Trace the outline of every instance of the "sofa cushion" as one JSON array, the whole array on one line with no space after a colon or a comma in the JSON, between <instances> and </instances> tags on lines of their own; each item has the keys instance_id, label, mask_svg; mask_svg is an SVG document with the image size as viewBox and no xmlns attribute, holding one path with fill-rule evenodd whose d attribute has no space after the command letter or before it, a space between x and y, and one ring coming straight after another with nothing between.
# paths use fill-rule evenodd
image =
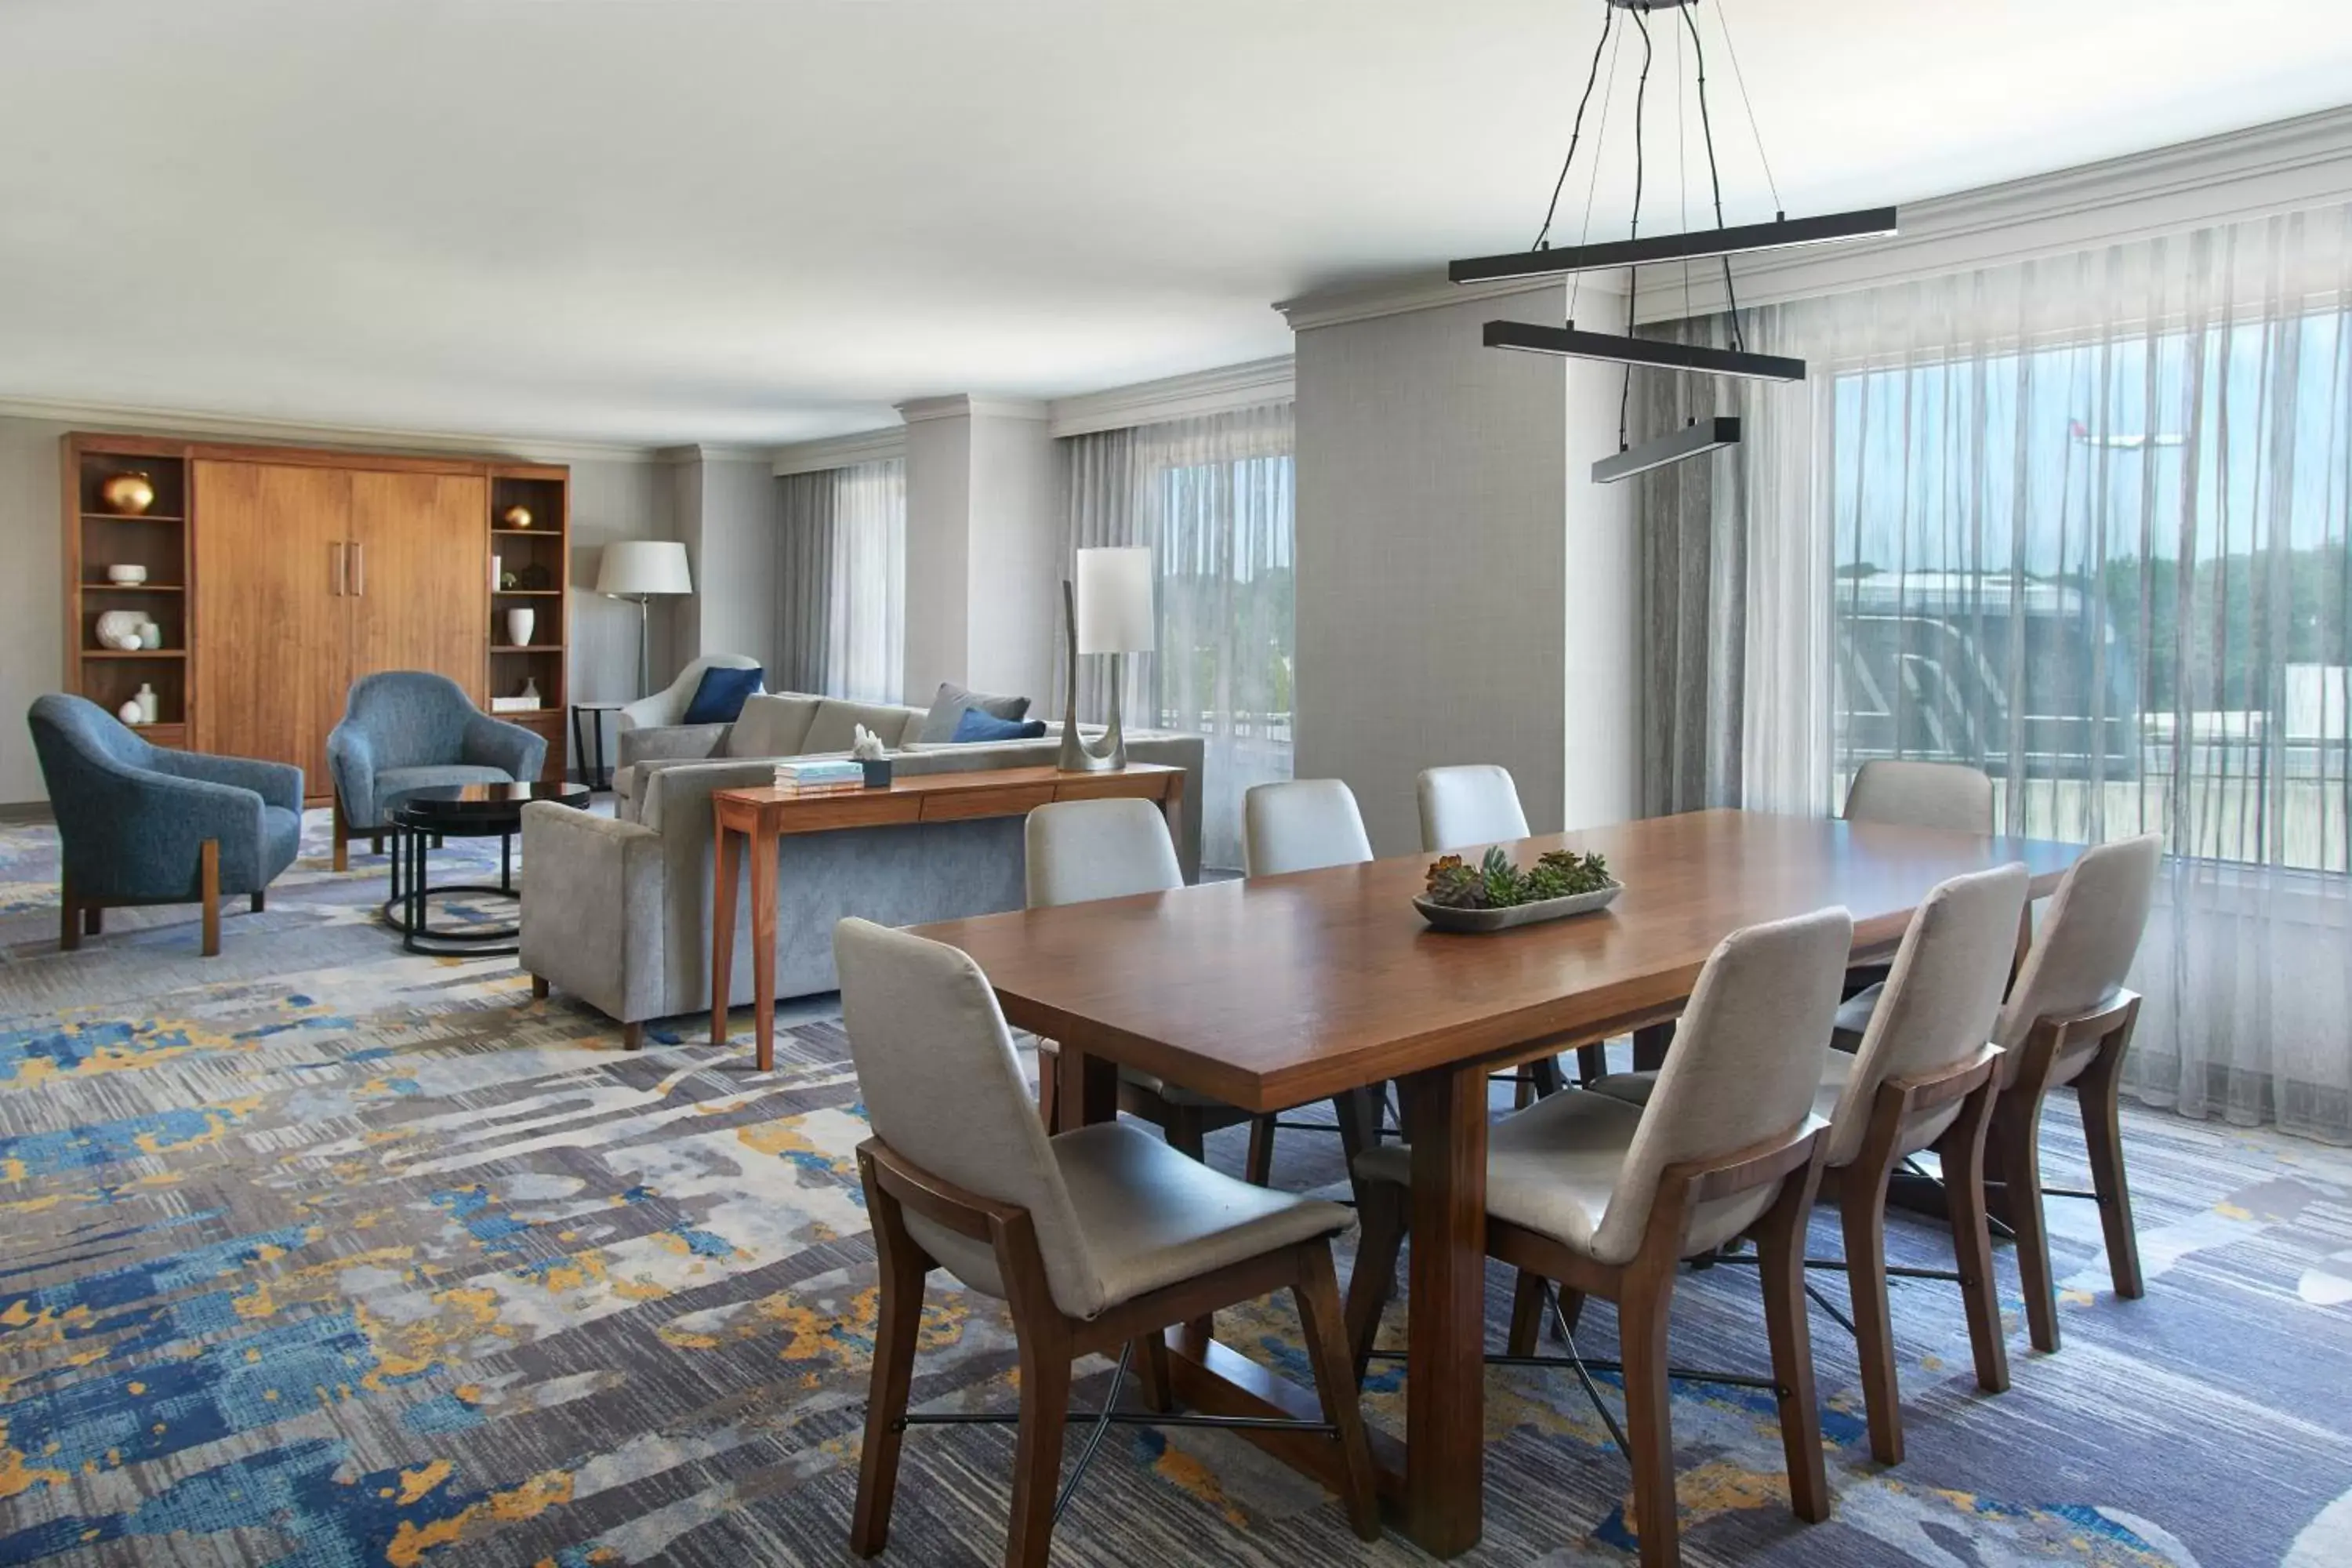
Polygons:
<instances>
[{"instance_id":1,"label":"sofa cushion","mask_svg":"<svg viewBox=\"0 0 2352 1568\"><path fill-rule=\"evenodd\" d=\"M905 739L933 743L952 742L964 711L977 710L1002 720L1018 721L1025 717L1031 703L1026 696L1003 697L972 691L954 682L942 682L930 707L919 726Z\"/></svg>"},{"instance_id":2,"label":"sofa cushion","mask_svg":"<svg viewBox=\"0 0 2352 1568\"><path fill-rule=\"evenodd\" d=\"M706 669L681 721L688 725L734 721L740 714L747 699L761 689L763 672L758 665L745 668L713 667Z\"/></svg>"},{"instance_id":3,"label":"sofa cushion","mask_svg":"<svg viewBox=\"0 0 2352 1568\"><path fill-rule=\"evenodd\" d=\"M861 724L877 734L887 748L899 745L915 710L902 707L858 703L827 698L821 700L799 748L799 754L815 754L848 751L854 742L855 727Z\"/></svg>"},{"instance_id":4,"label":"sofa cushion","mask_svg":"<svg viewBox=\"0 0 2352 1568\"><path fill-rule=\"evenodd\" d=\"M772 694L750 696L732 726L724 751L729 757L750 758L786 757L801 754L808 731L823 700L801 694Z\"/></svg>"},{"instance_id":5,"label":"sofa cushion","mask_svg":"<svg viewBox=\"0 0 2352 1568\"><path fill-rule=\"evenodd\" d=\"M950 740L954 744L1043 738L1045 732L1044 721L1017 721L998 717L977 708L964 710Z\"/></svg>"},{"instance_id":6,"label":"sofa cushion","mask_svg":"<svg viewBox=\"0 0 2352 1568\"><path fill-rule=\"evenodd\" d=\"M375 773L375 797L385 822L397 803L396 797L403 793L425 788L471 784L504 784L515 782L509 773L497 767L473 764L451 763L385 769Z\"/></svg>"}]
</instances>

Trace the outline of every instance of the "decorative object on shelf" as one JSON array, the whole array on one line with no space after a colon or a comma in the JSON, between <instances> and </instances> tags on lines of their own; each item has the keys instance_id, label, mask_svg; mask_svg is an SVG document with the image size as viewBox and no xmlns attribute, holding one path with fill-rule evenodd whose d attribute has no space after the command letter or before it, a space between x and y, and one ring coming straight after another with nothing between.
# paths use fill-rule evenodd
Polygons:
<instances>
[{"instance_id":1,"label":"decorative object on shelf","mask_svg":"<svg viewBox=\"0 0 2352 1568\"><path fill-rule=\"evenodd\" d=\"M156 494L151 476L142 470L112 474L100 484L100 498L110 511L123 516L143 515L153 504Z\"/></svg>"},{"instance_id":2,"label":"decorative object on shelf","mask_svg":"<svg viewBox=\"0 0 2352 1568\"><path fill-rule=\"evenodd\" d=\"M1716 258L1720 265L1733 345L1727 350L1576 329L1571 290L1569 319L1563 326L1492 320L1483 328L1484 345L1623 364L1628 383L1635 365L1779 382L1805 379L1803 360L1748 351L1728 257L1760 250L1896 233L1899 213L1890 206L1790 220L1781 205L1721 6L1714 10L1777 211L1773 222L1727 226L1707 94L1704 42L1696 17L1696 0L1604 0L1604 23L1571 127L1568 152L1532 247L1526 252L1458 259L1448 266L1455 283L1567 275L1622 266L1628 269L1629 320L1642 265L1679 261L1687 286L1689 263L1696 258ZM1689 45L1717 227L1680 234L1641 236L1644 117L1649 76L1655 51L1648 17L1667 10L1676 14ZM1626 16L1640 34L1642 57L1633 112L1633 211L1628 238L1552 248L1548 242L1580 143L1585 117L1607 58L1612 77L1601 107L1597 142L1604 138L1615 82L1612 41ZM1689 427L1634 448L1628 443L1622 412L1619 456L1594 464L1593 479L1604 484L1738 442L1737 420L1694 421ZM1589 193L1580 232L1590 234L1593 212ZM1599 144L1595 146L1593 192L1598 190Z\"/></svg>"},{"instance_id":3,"label":"decorative object on shelf","mask_svg":"<svg viewBox=\"0 0 2352 1568\"><path fill-rule=\"evenodd\" d=\"M495 714L522 712L533 710L539 706L539 699L534 695L518 696L493 696L490 700L490 711Z\"/></svg>"},{"instance_id":4,"label":"decorative object on shelf","mask_svg":"<svg viewBox=\"0 0 2352 1568\"><path fill-rule=\"evenodd\" d=\"M889 788L893 780L893 764L878 737L861 724L854 725L854 735L851 754L862 765L864 787L874 789Z\"/></svg>"},{"instance_id":5,"label":"decorative object on shelf","mask_svg":"<svg viewBox=\"0 0 2352 1568\"><path fill-rule=\"evenodd\" d=\"M142 723L152 724L157 722L160 716L160 698L150 683L142 682L132 698L142 711Z\"/></svg>"},{"instance_id":6,"label":"decorative object on shelf","mask_svg":"<svg viewBox=\"0 0 2352 1568\"><path fill-rule=\"evenodd\" d=\"M490 556L489 575L489 584L493 593L508 585L507 575L503 570L501 555L494 553Z\"/></svg>"},{"instance_id":7,"label":"decorative object on shelf","mask_svg":"<svg viewBox=\"0 0 2352 1568\"><path fill-rule=\"evenodd\" d=\"M1076 552L1076 582L1064 581L1066 618L1070 654L1058 767L1066 772L1116 771L1127 766L1121 709L1125 654L1151 651L1156 645L1150 547L1082 548ZM1088 654L1109 654L1109 709L1105 734L1090 743L1080 736L1076 712L1078 658Z\"/></svg>"},{"instance_id":8,"label":"decorative object on shelf","mask_svg":"<svg viewBox=\"0 0 2352 1568\"><path fill-rule=\"evenodd\" d=\"M1609 875L1604 858L1596 853L1580 856L1565 849L1547 852L1529 869L1517 868L1499 847L1494 847L1475 868L1455 854L1440 857L1429 868L1425 893L1414 897L1414 906L1433 927L1455 932L1485 933L1605 909L1624 889Z\"/></svg>"},{"instance_id":9,"label":"decorative object on shelf","mask_svg":"<svg viewBox=\"0 0 2352 1568\"><path fill-rule=\"evenodd\" d=\"M509 645L519 647L529 645L535 626L535 610L530 607L509 608L506 613L506 626Z\"/></svg>"},{"instance_id":10,"label":"decorative object on shelf","mask_svg":"<svg viewBox=\"0 0 2352 1568\"><path fill-rule=\"evenodd\" d=\"M148 570L144 565L130 564L109 565L105 570L106 580L110 584L121 586L135 586L144 584L148 577Z\"/></svg>"},{"instance_id":11,"label":"decorative object on shelf","mask_svg":"<svg viewBox=\"0 0 2352 1568\"><path fill-rule=\"evenodd\" d=\"M498 585L502 591L514 591L519 587L520 582L517 573L511 571L503 571L499 574Z\"/></svg>"},{"instance_id":12,"label":"decorative object on shelf","mask_svg":"<svg viewBox=\"0 0 2352 1568\"><path fill-rule=\"evenodd\" d=\"M533 524L533 515L529 508L520 503L506 508L501 516L502 526L516 530L529 530Z\"/></svg>"},{"instance_id":13,"label":"decorative object on shelf","mask_svg":"<svg viewBox=\"0 0 2352 1568\"><path fill-rule=\"evenodd\" d=\"M515 586L520 590L539 591L550 588L553 581L550 568L533 562L525 565L519 574L515 574Z\"/></svg>"},{"instance_id":14,"label":"decorative object on shelf","mask_svg":"<svg viewBox=\"0 0 2352 1568\"><path fill-rule=\"evenodd\" d=\"M121 639L128 635L136 644L145 618L142 612L127 610L112 610L100 613L95 623L94 629L99 641L105 647L119 647L123 646Z\"/></svg>"},{"instance_id":15,"label":"decorative object on shelf","mask_svg":"<svg viewBox=\"0 0 2352 1568\"><path fill-rule=\"evenodd\" d=\"M135 697L123 702L117 710L117 716L124 724L134 727L143 726L146 721L144 705Z\"/></svg>"},{"instance_id":16,"label":"decorative object on shelf","mask_svg":"<svg viewBox=\"0 0 2352 1568\"><path fill-rule=\"evenodd\" d=\"M163 630L160 625L149 618L141 625L139 636L142 647L150 650L161 649L163 646Z\"/></svg>"},{"instance_id":17,"label":"decorative object on shelf","mask_svg":"<svg viewBox=\"0 0 2352 1568\"><path fill-rule=\"evenodd\" d=\"M607 543L603 552L595 591L604 596L634 601L640 610L640 625L637 695L642 698L651 690L648 632L648 606L651 596L689 595L693 590L685 545L675 541L622 541Z\"/></svg>"},{"instance_id":18,"label":"decorative object on shelf","mask_svg":"<svg viewBox=\"0 0 2352 1568\"><path fill-rule=\"evenodd\" d=\"M542 705L543 700L536 684L535 678L527 677L520 696L528 700L530 706L535 709Z\"/></svg>"}]
</instances>

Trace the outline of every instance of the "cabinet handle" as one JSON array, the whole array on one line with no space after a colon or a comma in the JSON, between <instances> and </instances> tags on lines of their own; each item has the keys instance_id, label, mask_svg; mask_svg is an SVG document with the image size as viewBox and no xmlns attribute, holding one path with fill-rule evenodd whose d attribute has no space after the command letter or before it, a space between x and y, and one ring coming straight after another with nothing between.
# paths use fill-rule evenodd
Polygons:
<instances>
[{"instance_id":1,"label":"cabinet handle","mask_svg":"<svg viewBox=\"0 0 2352 1568\"><path fill-rule=\"evenodd\" d=\"M335 596L342 596L346 591L347 570L344 542L331 542L331 594Z\"/></svg>"},{"instance_id":2,"label":"cabinet handle","mask_svg":"<svg viewBox=\"0 0 2352 1568\"><path fill-rule=\"evenodd\" d=\"M354 541L350 546L351 559L352 565L352 578L354 585L352 591L355 596L364 596L364 548L362 543Z\"/></svg>"}]
</instances>

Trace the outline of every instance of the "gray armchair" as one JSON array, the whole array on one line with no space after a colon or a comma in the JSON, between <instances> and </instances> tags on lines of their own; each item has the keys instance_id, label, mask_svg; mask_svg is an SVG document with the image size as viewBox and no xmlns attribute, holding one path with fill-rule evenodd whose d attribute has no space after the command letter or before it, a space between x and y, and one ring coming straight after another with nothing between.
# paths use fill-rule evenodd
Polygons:
<instances>
[{"instance_id":1,"label":"gray armchair","mask_svg":"<svg viewBox=\"0 0 2352 1568\"><path fill-rule=\"evenodd\" d=\"M255 911L263 909L266 886L295 859L299 848L302 771L290 765L180 752L152 746L95 704L74 695L47 694L33 702L27 718L61 839L62 948L76 949L82 934L100 931L104 907L191 902L203 905L203 954L219 952L219 904L222 894L247 893Z\"/></svg>"},{"instance_id":2,"label":"gray armchair","mask_svg":"<svg viewBox=\"0 0 2352 1568\"><path fill-rule=\"evenodd\" d=\"M348 868L348 841L355 836L378 837L389 825L385 813L394 797L409 790L463 784L528 782L539 778L545 760L546 741L528 729L494 719L478 710L457 683L438 674L415 671L387 671L363 677L351 687L345 715L328 738L328 760L334 790L333 866L338 871Z\"/></svg>"}]
</instances>

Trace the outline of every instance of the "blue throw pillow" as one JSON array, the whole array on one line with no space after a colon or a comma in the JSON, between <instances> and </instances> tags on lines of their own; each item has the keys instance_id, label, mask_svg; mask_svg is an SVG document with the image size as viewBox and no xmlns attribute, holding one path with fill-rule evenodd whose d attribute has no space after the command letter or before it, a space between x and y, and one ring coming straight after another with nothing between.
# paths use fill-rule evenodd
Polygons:
<instances>
[{"instance_id":1,"label":"blue throw pillow","mask_svg":"<svg viewBox=\"0 0 2352 1568\"><path fill-rule=\"evenodd\" d=\"M714 667L706 669L683 720L684 724L731 723L738 719L748 698L761 690L763 675L761 668L736 668Z\"/></svg>"},{"instance_id":2,"label":"blue throw pillow","mask_svg":"<svg viewBox=\"0 0 2352 1568\"><path fill-rule=\"evenodd\" d=\"M1046 734L1046 724L1041 719L1018 722L996 717L978 708L971 708L963 710L951 738L951 742L968 742L1040 739Z\"/></svg>"}]
</instances>

